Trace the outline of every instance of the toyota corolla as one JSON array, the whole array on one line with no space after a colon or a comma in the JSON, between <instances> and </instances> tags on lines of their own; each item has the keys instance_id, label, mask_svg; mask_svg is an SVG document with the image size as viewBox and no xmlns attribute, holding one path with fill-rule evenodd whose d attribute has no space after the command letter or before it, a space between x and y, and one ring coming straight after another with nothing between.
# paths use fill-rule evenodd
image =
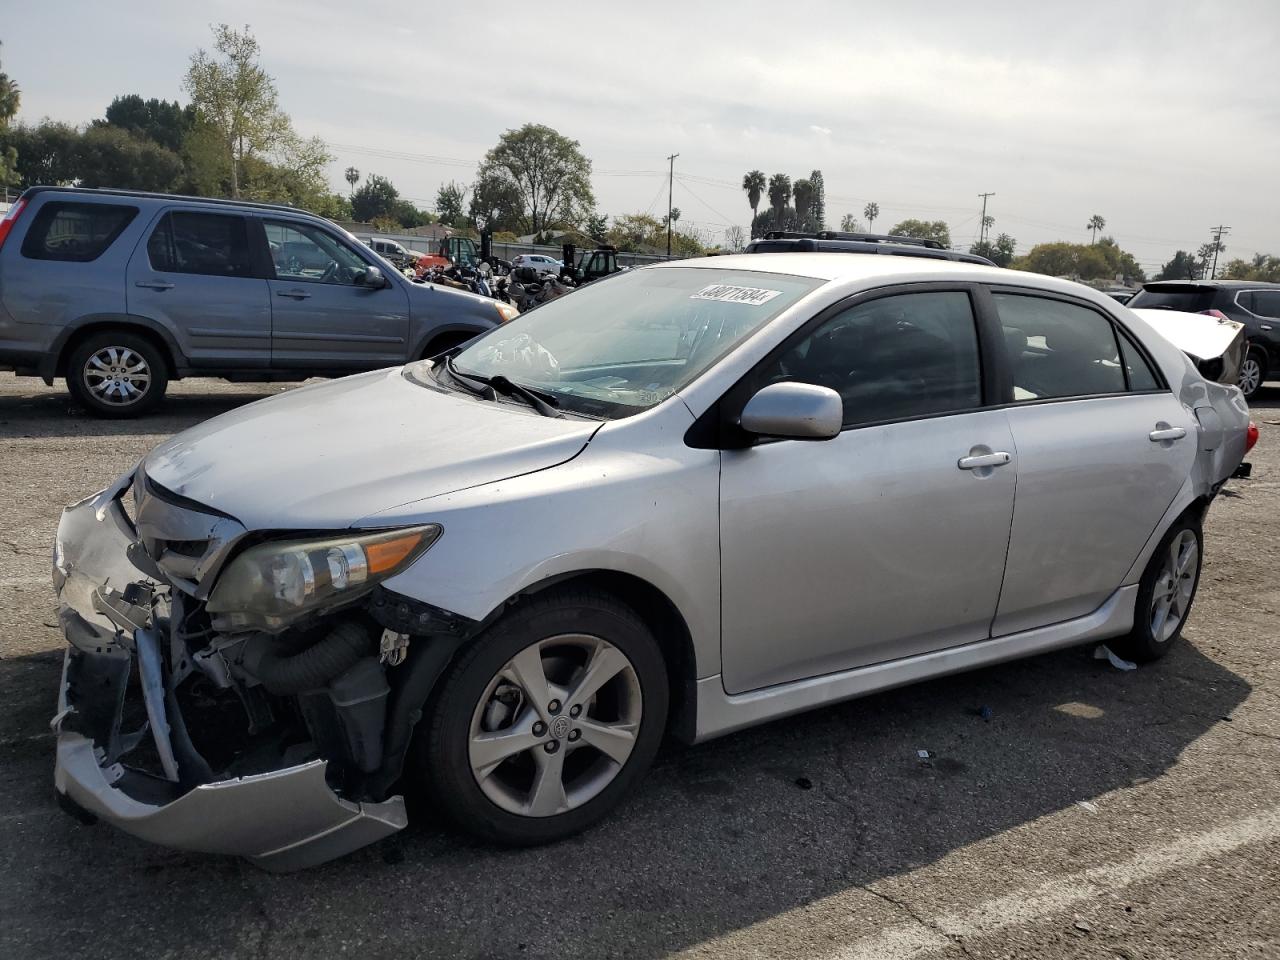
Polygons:
<instances>
[{"instance_id":1,"label":"toyota corolla","mask_svg":"<svg viewBox=\"0 0 1280 960\"><path fill-rule=\"evenodd\" d=\"M1113 299L1069 282L977 265L903 256L787 252L687 261L631 271L548 304L436 359L296 390L225 414L164 442L117 482L63 513L53 570L68 646L57 718L56 786L73 810L174 848L243 855L272 870L296 869L343 854L406 826L404 790L421 785L454 822L488 840L523 845L558 840L597 821L633 790L666 736L694 743L788 714L917 680L1102 639L1133 661L1162 657L1185 625L1198 584L1204 514L1255 438L1240 391L1205 378L1186 355Z\"/></svg>"}]
</instances>

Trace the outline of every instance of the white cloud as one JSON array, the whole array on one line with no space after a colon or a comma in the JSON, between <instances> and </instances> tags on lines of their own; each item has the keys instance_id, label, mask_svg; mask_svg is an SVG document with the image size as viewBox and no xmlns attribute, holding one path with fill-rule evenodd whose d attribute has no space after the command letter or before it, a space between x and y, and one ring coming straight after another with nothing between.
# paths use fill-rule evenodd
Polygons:
<instances>
[{"instance_id":1,"label":"white cloud","mask_svg":"<svg viewBox=\"0 0 1280 960\"><path fill-rule=\"evenodd\" d=\"M830 136L832 132L831 128L818 125L810 125L809 130L816 134L823 136Z\"/></svg>"}]
</instances>

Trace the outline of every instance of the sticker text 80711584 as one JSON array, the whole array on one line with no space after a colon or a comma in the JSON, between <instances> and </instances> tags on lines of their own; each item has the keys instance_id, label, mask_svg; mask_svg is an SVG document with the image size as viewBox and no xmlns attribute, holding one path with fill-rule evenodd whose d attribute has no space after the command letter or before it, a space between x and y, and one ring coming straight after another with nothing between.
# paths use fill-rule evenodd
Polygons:
<instances>
[{"instance_id":1,"label":"sticker text 80711584","mask_svg":"<svg viewBox=\"0 0 1280 960\"><path fill-rule=\"evenodd\" d=\"M756 306L763 305L781 294L782 291L725 284L712 284L703 288L691 296L691 299L738 303Z\"/></svg>"}]
</instances>

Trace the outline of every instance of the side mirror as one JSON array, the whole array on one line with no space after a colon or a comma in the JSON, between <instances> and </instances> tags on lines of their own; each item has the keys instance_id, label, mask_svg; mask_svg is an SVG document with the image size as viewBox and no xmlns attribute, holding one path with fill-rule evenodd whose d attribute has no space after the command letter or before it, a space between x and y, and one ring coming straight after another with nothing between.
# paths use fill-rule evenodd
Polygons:
<instances>
[{"instance_id":1,"label":"side mirror","mask_svg":"<svg viewBox=\"0 0 1280 960\"><path fill-rule=\"evenodd\" d=\"M361 285L374 289L381 289L387 287L390 283L377 266L368 266L364 271L360 279Z\"/></svg>"},{"instance_id":2,"label":"side mirror","mask_svg":"<svg viewBox=\"0 0 1280 960\"><path fill-rule=\"evenodd\" d=\"M843 403L838 393L828 387L796 382L781 382L764 387L751 397L744 408L740 420L741 427L748 432L763 436L794 439L825 440L838 436L841 431L843 419Z\"/></svg>"}]
</instances>

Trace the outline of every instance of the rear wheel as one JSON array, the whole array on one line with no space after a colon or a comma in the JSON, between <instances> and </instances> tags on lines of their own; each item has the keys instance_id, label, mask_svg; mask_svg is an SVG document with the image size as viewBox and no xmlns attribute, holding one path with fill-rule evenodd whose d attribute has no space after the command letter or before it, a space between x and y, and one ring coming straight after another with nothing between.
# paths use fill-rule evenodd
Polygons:
<instances>
[{"instance_id":1,"label":"rear wheel","mask_svg":"<svg viewBox=\"0 0 1280 960\"><path fill-rule=\"evenodd\" d=\"M623 799L651 763L663 734L668 698L666 671L655 639L633 611L604 593L574 591L531 601L515 609L477 639L443 679L418 756L423 774L446 812L464 828L484 838L514 845L546 843L572 835L598 821Z\"/></svg>"},{"instance_id":2,"label":"rear wheel","mask_svg":"<svg viewBox=\"0 0 1280 960\"><path fill-rule=\"evenodd\" d=\"M162 353L145 337L125 331L104 331L89 336L73 349L67 360L66 377L69 391L75 400L96 416L108 418L127 418L141 415L155 408L163 398L167 385L167 371Z\"/></svg>"},{"instance_id":3,"label":"rear wheel","mask_svg":"<svg viewBox=\"0 0 1280 960\"><path fill-rule=\"evenodd\" d=\"M1199 522L1194 517L1183 517L1168 531L1153 555L1140 582L1135 608L1135 621L1132 631L1126 637L1108 644L1121 656L1137 662L1149 662L1164 656L1181 634L1195 597L1201 568L1202 536Z\"/></svg>"},{"instance_id":4,"label":"rear wheel","mask_svg":"<svg viewBox=\"0 0 1280 960\"><path fill-rule=\"evenodd\" d=\"M1258 350L1251 350L1247 355L1241 366L1237 384L1247 400L1255 395L1264 382L1266 374L1266 363L1263 355Z\"/></svg>"}]
</instances>

